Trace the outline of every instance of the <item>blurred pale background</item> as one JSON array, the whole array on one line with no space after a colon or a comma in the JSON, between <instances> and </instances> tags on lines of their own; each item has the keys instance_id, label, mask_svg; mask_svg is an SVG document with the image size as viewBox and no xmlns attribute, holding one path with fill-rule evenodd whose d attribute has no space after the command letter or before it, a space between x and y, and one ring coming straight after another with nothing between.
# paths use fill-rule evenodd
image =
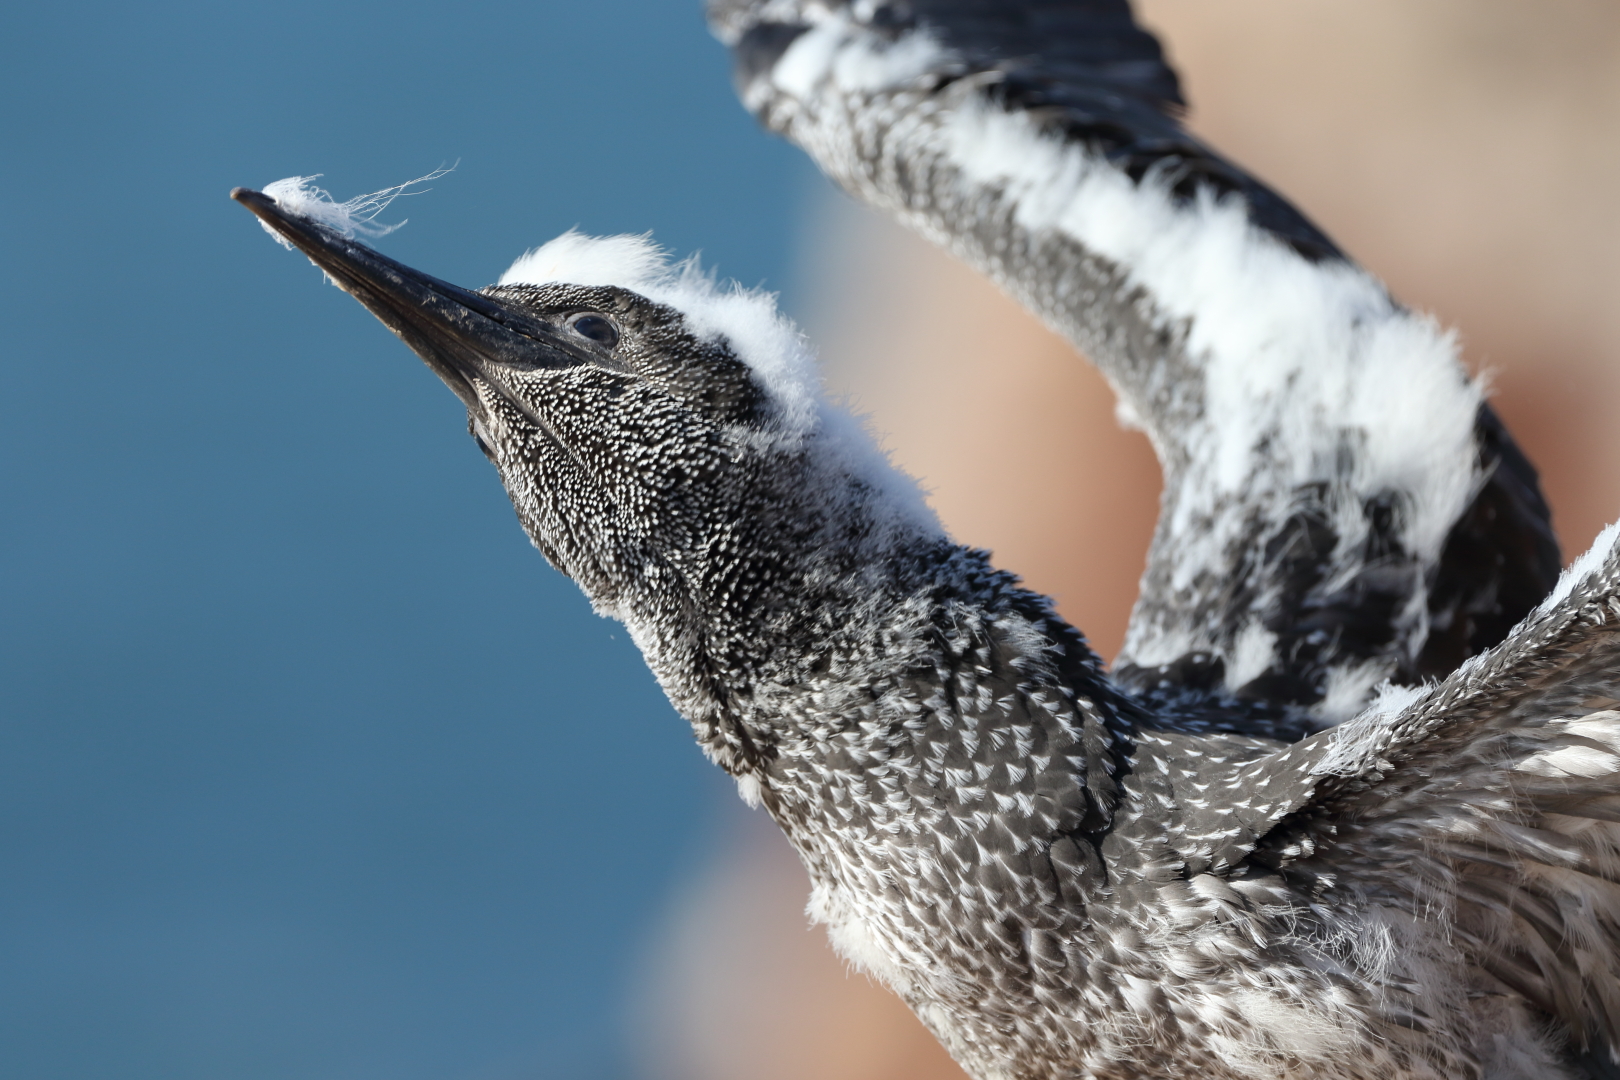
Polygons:
<instances>
[{"instance_id":1,"label":"blurred pale background","mask_svg":"<svg viewBox=\"0 0 1620 1080\"><path fill-rule=\"evenodd\" d=\"M1226 0L1147 0L1141 7L1183 75L1194 129L1297 202L1402 298L1461 331L1468 363L1491 374L1497 406L1541 471L1568 560L1620 509L1620 303L1620 214L1613 189L1620 160L1620 6L1609 0ZM805 243L805 320L821 347L830 384L872 417L900 464L922 479L958 539L995 550L999 561L1051 595L1106 656L1118 649L1153 521L1159 477L1145 439L1117 427L1107 386L1065 346L970 271L831 193L815 204ZM689 890L649 968L643 1067L655 1080L940 1080L961 1075L897 1000L845 970L801 914L807 886L794 858L766 820L734 811L730 841L707 875Z\"/></svg>"}]
</instances>

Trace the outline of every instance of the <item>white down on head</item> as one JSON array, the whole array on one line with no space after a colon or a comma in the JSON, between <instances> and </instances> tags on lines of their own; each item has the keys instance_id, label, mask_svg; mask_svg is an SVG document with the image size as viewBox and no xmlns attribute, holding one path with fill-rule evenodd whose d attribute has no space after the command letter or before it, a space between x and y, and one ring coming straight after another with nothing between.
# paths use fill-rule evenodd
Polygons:
<instances>
[{"instance_id":1,"label":"white down on head","mask_svg":"<svg viewBox=\"0 0 1620 1080\"><path fill-rule=\"evenodd\" d=\"M915 480L894 465L860 420L828 399L814 352L800 330L779 311L775 294L746 288L704 270L696 255L677 261L648 234L593 237L571 230L519 257L497 282L498 286L564 284L588 287L619 287L680 312L689 330L702 342L724 341L734 355L747 365L777 408L772 435L792 444L811 441L821 458L867 486L896 522L935 536L944 533Z\"/></svg>"}]
</instances>

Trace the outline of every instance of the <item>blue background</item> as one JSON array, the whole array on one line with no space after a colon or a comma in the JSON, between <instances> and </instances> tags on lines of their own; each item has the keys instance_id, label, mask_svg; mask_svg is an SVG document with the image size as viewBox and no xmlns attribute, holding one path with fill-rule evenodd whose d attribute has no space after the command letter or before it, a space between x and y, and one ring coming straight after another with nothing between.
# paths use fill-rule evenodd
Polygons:
<instances>
[{"instance_id":1,"label":"blue background","mask_svg":"<svg viewBox=\"0 0 1620 1080\"><path fill-rule=\"evenodd\" d=\"M23 1078L411 1078L614 1077L626 1072L625 999L664 902L700 857L723 789L625 638L526 544L494 474L465 433L462 407L400 343L226 198L228 188L313 172L341 200L459 160L459 169L384 217L413 220L378 246L410 264L470 287L493 280L519 252L575 224L596 233L651 230L679 252L699 248L728 275L780 288L809 165L757 129L732 97L724 50L707 36L695 0L530 2L519 4L7 4L0 16L0 958L0 1075Z\"/></svg>"}]
</instances>

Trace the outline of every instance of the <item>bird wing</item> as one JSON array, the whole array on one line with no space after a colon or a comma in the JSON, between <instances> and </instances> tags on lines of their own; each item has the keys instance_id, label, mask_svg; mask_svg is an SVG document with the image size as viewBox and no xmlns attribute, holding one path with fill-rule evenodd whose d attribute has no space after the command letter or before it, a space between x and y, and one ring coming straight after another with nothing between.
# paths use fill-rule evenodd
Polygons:
<instances>
[{"instance_id":1,"label":"bird wing","mask_svg":"<svg viewBox=\"0 0 1620 1080\"><path fill-rule=\"evenodd\" d=\"M847 191L897 218L985 272L1093 359L1117 389L1122 417L1150 435L1166 477L1160 519L1116 677L1148 694L1271 704L1318 725L1355 714L1381 680L1439 676L1503 636L1552 587L1561 560L1534 472L1461 366L1454 337L1399 304L1291 205L1183 130L1177 77L1122 0L710 0L710 24L733 49L739 94L766 126L798 143Z\"/></svg>"},{"instance_id":2,"label":"bird wing","mask_svg":"<svg viewBox=\"0 0 1620 1080\"><path fill-rule=\"evenodd\" d=\"M1449 917L1452 938L1482 970L1566 1024L1588 1051L1620 1060L1620 544L1620 526L1611 527L1565 577L1556 591L1501 643L1427 689L1396 691L1359 717L1232 771L1211 803L1227 800L1227 823L1219 849L1203 855L1217 872L1235 868L1245 857L1280 870L1310 892L1340 882L1365 902L1429 919Z\"/></svg>"}]
</instances>

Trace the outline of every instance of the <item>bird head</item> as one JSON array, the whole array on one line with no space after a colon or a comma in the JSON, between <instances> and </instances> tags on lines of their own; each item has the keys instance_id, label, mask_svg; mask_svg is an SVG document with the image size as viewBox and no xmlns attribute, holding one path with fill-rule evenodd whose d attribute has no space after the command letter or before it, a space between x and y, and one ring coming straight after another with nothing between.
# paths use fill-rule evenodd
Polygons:
<instances>
[{"instance_id":1,"label":"bird head","mask_svg":"<svg viewBox=\"0 0 1620 1080\"><path fill-rule=\"evenodd\" d=\"M418 354L466 406L471 434L499 472L526 532L549 561L581 586L599 612L622 620L682 711L705 711L703 682L734 687L747 681L746 669L795 635L792 624L812 617L821 598L869 596L897 549L937 545L940 533L913 482L894 471L854 420L824 400L810 351L768 295L720 285L690 262L675 265L645 237L590 238L571 232L524 256L494 285L473 292L420 273L263 193L239 189L232 195L363 304Z\"/></svg>"}]
</instances>

